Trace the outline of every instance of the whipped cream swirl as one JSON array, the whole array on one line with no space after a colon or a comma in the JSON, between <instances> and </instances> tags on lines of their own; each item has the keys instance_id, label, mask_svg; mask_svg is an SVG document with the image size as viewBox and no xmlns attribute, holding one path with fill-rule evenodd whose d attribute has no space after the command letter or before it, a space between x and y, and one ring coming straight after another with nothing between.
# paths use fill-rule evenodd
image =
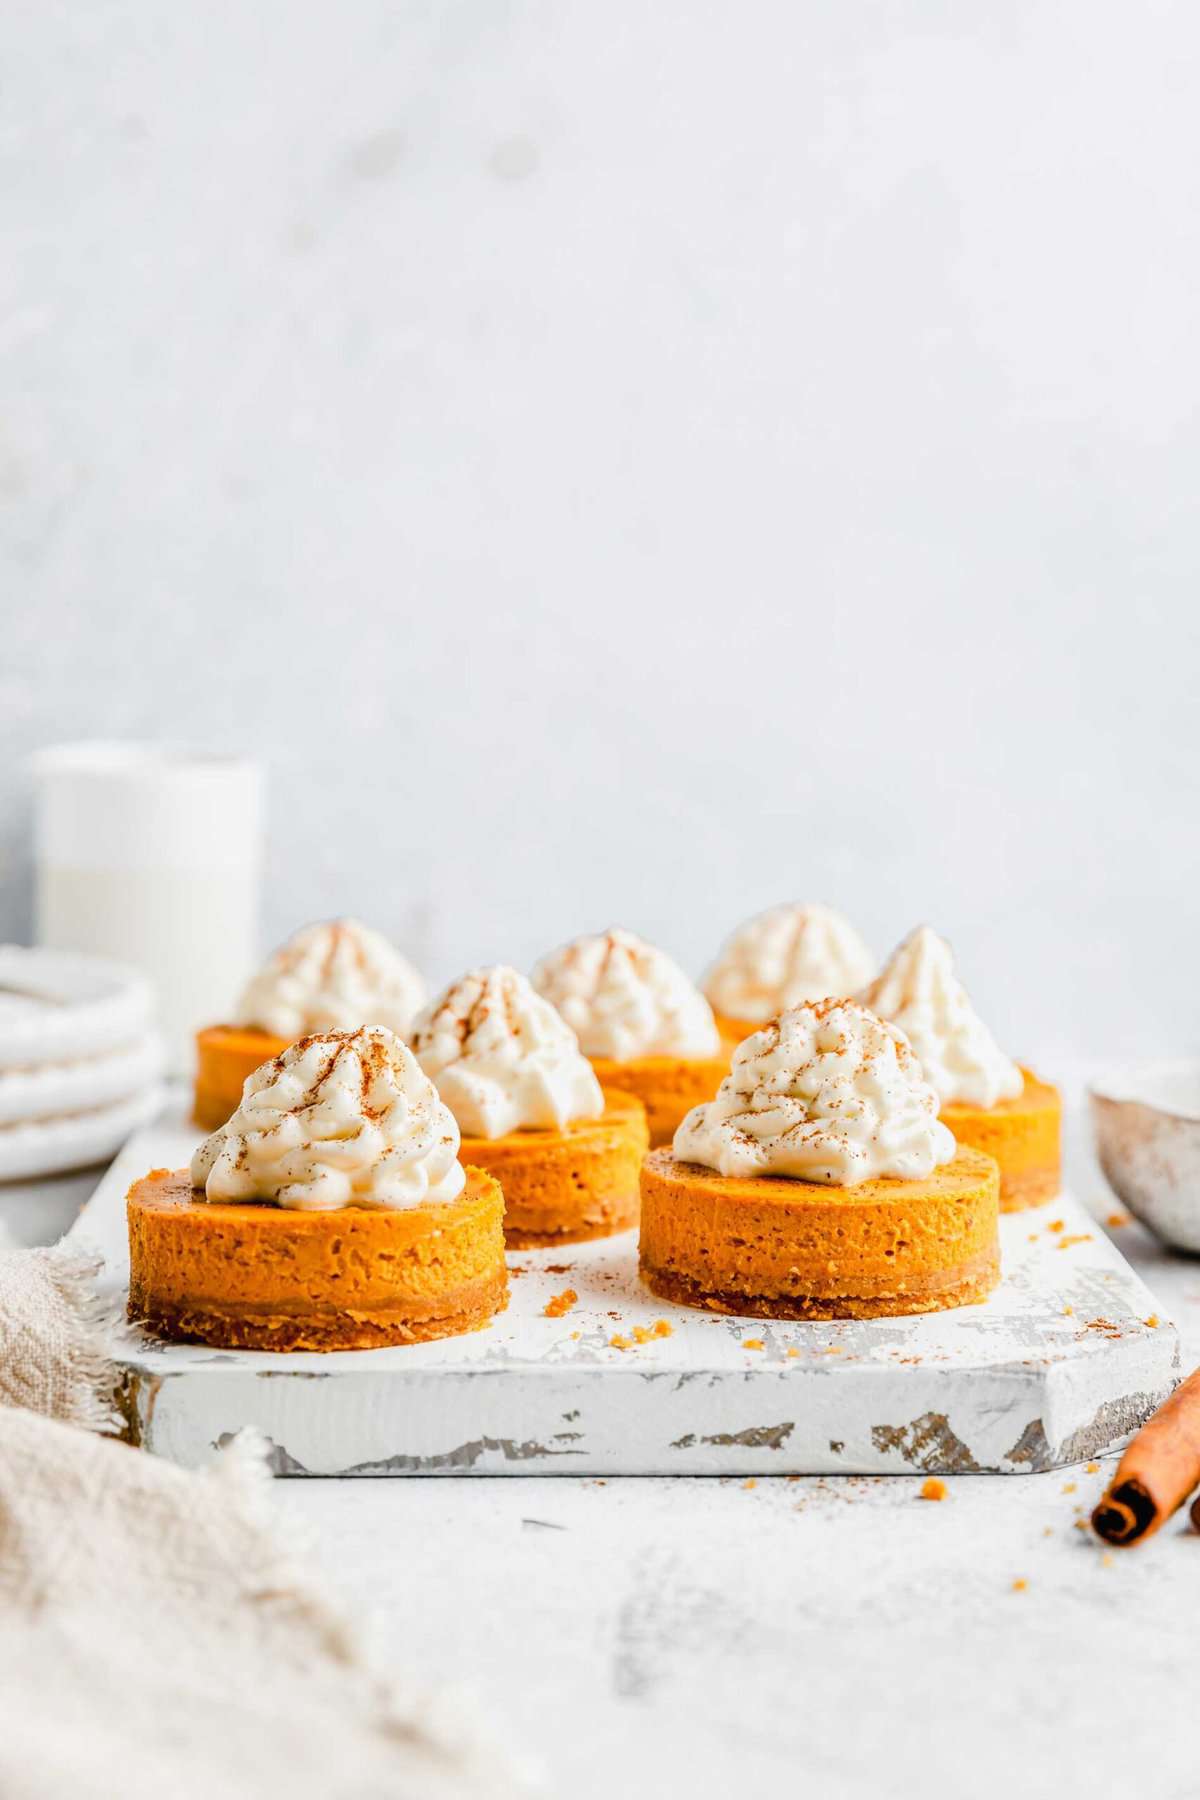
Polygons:
<instances>
[{"instance_id":1,"label":"whipped cream swirl","mask_svg":"<svg viewBox=\"0 0 1200 1800\"><path fill-rule=\"evenodd\" d=\"M466 1174L457 1159L460 1139L456 1122L407 1047L386 1027L306 1036L247 1077L238 1111L200 1146L190 1162L193 1187L209 1202L267 1201L288 1209L326 1211L349 1207L400 1209L454 1200L463 1189Z\"/></svg>"},{"instance_id":2,"label":"whipped cream swirl","mask_svg":"<svg viewBox=\"0 0 1200 1800\"><path fill-rule=\"evenodd\" d=\"M858 995L862 1002L903 1029L941 1105L957 1101L985 1108L1022 1093L1022 1072L1002 1051L974 1009L955 973L951 946L926 925L913 931L898 947L874 981Z\"/></svg>"},{"instance_id":3,"label":"whipped cream swirl","mask_svg":"<svg viewBox=\"0 0 1200 1800\"><path fill-rule=\"evenodd\" d=\"M876 967L874 958L851 924L836 911L821 905L790 904L773 908L747 921L729 937L705 979L705 993L717 1011L734 1020L767 1021L780 1012L807 1001L853 994L870 979Z\"/></svg>"},{"instance_id":4,"label":"whipped cream swirl","mask_svg":"<svg viewBox=\"0 0 1200 1800\"><path fill-rule=\"evenodd\" d=\"M693 1107L674 1134L673 1153L677 1159L705 1165L727 1176L781 1176L848 1188L879 1177L921 1180L955 1155L955 1138L937 1118L937 1102L902 1032L852 1000L824 1000L791 1009L737 1046L731 1070L712 1101Z\"/></svg>"},{"instance_id":5,"label":"whipped cream swirl","mask_svg":"<svg viewBox=\"0 0 1200 1800\"><path fill-rule=\"evenodd\" d=\"M493 1139L522 1128L562 1128L572 1120L599 1117L604 1111L603 1092L570 1027L524 976L508 966L496 966L470 971L453 984L414 1023L411 1048L465 1135Z\"/></svg>"},{"instance_id":6,"label":"whipped cream swirl","mask_svg":"<svg viewBox=\"0 0 1200 1800\"><path fill-rule=\"evenodd\" d=\"M306 1033L381 1025L403 1036L409 1031L413 1017L425 999L425 986L419 974L386 937L355 921L346 919L313 924L299 931L273 954L243 990L236 1012L236 1023L252 1026L290 1041Z\"/></svg>"},{"instance_id":7,"label":"whipped cream swirl","mask_svg":"<svg viewBox=\"0 0 1200 1800\"><path fill-rule=\"evenodd\" d=\"M589 1057L625 1061L648 1056L711 1057L719 1052L719 1036L710 1005L678 965L664 953L628 931L616 928L601 934L581 937L542 958L532 973L533 986L553 1004L577 1036L582 1051Z\"/></svg>"}]
</instances>

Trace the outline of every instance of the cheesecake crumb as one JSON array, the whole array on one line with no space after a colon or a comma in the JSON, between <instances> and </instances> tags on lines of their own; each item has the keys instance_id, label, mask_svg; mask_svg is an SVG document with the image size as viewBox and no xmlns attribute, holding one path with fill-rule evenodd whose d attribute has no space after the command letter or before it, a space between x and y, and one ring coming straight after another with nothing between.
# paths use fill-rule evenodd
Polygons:
<instances>
[{"instance_id":1,"label":"cheesecake crumb","mask_svg":"<svg viewBox=\"0 0 1200 1800\"><path fill-rule=\"evenodd\" d=\"M632 1339L620 1334L613 1334L608 1341L609 1346L622 1351L626 1350L632 1347Z\"/></svg>"},{"instance_id":2,"label":"cheesecake crumb","mask_svg":"<svg viewBox=\"0 0 1200 1800\"><path fill-rule=\"evenodd\" d=\"M1129 1215L1115 1211L1106 1216L1106 1225L1113 1229L1125 1227L1130 1223Z\"/></svg>"},{"instance_id":3,"label":"cheesecake crumb","mask_svg":"<svg viewBox=\"0 0 1200 1800\"><path fill-rule=\"evenodd\" d=\"M1152 1329L1157 1328L1160 1323L1159 1315L1153 1313L1144 1320L1145 1325Z\"/></svg>"},{"instance_id":4,"label":"cheesecake crumb","mask_svg":"<svg viewBox=\"0 0 1200 1800\"><path fill-rule=\"evenodd\" d=\"M1027 1590L1028 1584L1026 1578L1015 1578L1012 1584L1012 1588L1014 1592L1022 1592Z\"/></svg>"},{"instance_id":5,"label":"cheesecake crumb","mask_svg":"<svg viewBox=\"0 0 1200 1800\"><path fill-rule=\"evenodd\" d=\"M1100 1463L1097 1461L1091 1461L1086 1464L1086 1473L1093 1474L1100 1472Z\"/></svg>"},{"instance_id":6,"label":"cheesecake crumb","mask_svg":"<svg viewBox=\"0 0 1200 1800\"><path fill-rule=\"evenodd\" d=\"M568 1287L558 1294L551 1297L547 1302L543 1310L546 1317L551 1318L557 1318L562 1316L576 1304L578 1297L576 1290Z\"/></svg>"},{"instance_id":7,"label":"cheesecake crumb","mask_svg":"<svg viewBox=\"0 0 1200 1800\"><path fill-rule=\"evenodd\" d=\"M1055 1233L1062 1232L1065 1224L1064 1220L1060 1218L1049 1222L1047 1226L1048 1230Z\"/></svg>"},{"instance_id":8,"label":"cheesecake crumb","mask_svg":"<svg viewBox=\"0 0 1200 1800\"><path fill-rule=\"evenodd\" d=\"M942 1501L948 1497L948 1489L945 1482L939 1478L931 1476L925 1480L919 1492L918 1497L923 1500L932 1501Z\"/></svg>"},{"instance_id":9,"label":"cheesecake crumb","mask_svg":"<svg viewBox=\"0 0 1200 1800\"><path fill-rule=\"evenodd\" d=\"M761 1350L765 1349L765 1342L760 1338L747 1338L742 1341L742 1348L749 1350Z\"/></svg>"},{"instance_id":10,"label":"cheesecake crumb","mask_svg":"<svg viewBox=\"0 0 1200 1800\"><path fill-rule=\"evenodd\" d=\"M1092 1241L1092 1234L1088 1233L1069 1234L1060 1238L1056 1247L1061 1250L1078 1244Z\"/></svg>"}]
</instances>

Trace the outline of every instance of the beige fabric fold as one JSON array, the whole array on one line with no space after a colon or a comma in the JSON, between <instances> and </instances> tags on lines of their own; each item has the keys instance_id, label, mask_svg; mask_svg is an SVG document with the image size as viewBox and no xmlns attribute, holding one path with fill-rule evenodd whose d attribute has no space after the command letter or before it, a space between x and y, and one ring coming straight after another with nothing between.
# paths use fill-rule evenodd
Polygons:
<instances>
[{"instance_id":1,"label":"beige fabric fold","mask_svg":"<svg viewBox=\"0 0 1200 1800\"><path fill-rule=\"evenodd\" d=\"M114 1430L118 1424L114 1408L115 1376L105 1346L112 1309L96 1297L94 1283L102 1263L97 1256L60 1247L25 1250L10 1249L0 1242L0 1404L27 1408L41 1415L97 1431Z\"/></svg>"},{"instance_id":2,"label":"beige fabric fold","mask_svg":"<svg viewBox=\"0 0 1200 1800\"><path fill-rule=\"evenodd\" d=\"M373 1665L345 1614L322 1591L279 1514L261 1445L243 1434L205 1472L185 1471L62 1419L111 1426L113 1373L103 1353L103 1315L93 1297L88 1259L57 1251L0 1251L0 1520L0 1795L9 1800L255 1800L504 1800L529 1791L523 1778L480 1730L472 1707L454 1696L399 1683ZM419 1659L420 1624L413 1621L413 1658Z\"/></svg>"}]
</instances>

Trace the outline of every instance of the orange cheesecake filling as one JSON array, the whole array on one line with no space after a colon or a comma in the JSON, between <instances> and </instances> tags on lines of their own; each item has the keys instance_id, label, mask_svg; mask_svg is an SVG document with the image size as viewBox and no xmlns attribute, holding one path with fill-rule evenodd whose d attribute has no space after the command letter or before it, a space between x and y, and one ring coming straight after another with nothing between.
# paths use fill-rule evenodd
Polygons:
<instances>
[{"instance_id":1,"label":"orange cheesecake filling","mask_svg":"<svg viewBox=\"0 0 1200 1800\"><path fill-rule=\"evenodd\" d=\"M196 1123L208 1131L226 1123L240 1104L244 1082L259 1067L282 1053L288 1046L286 1040L250 1026L217 1025L203 1029L196 1034L196 1068L193 1115Z\"/></svg>"},{"instance_id":2,"label":"orange cheesecake filling","mask_svg":"<svg viewBox=\"0 0 1200 1800\"><path fill-rule=\"evenodd\" d=\"M605 1092L605 1112L600 1118L572 1121L560 1130L522 1129L492 1140L465 1136L461 1143L461 1160L493 1175L503 1189L505 1206L504 1233L509 1247L523 1248L581 1241L625 1231L637 1223L639 1208L639 1171L650 1140L642 1103L626 1092Z\"/></svg>"},{"instance_id":3,"label":"orange cheesecake filling","mask_svg":"<svg viewBox=\"0 0 1200 1800\"><path fill-rule=\"evenodd\" d=\"M710 1058L687 1058L671 1056L653 1056L621 1061L593 1057L589 1059L600 1083L605 1090L615 1089L632 1095L642 1103L646 1113L651 1148L670 1144L683 1117L695 1105L713 1098L719 1085L729 1071L729 1056L723 1054Z\"/></svg>"},{"instance_id":4,"label":"orange cheesecake filling","mask_svg":"<svg viewBox=\"0 0 1200 1800\"><path fill-rule=\"evenodd\" d=\"M1055 1198L1061 1190L1061 1098L1058 1090L1022 1067L1024 1086L1021 1094L985 1109L954 1102L942 1106L939 1116L960 1144L993 1156L1000 1168L1000 1207L1003 1212L1017 1211Z\"/></svg>"},{"instance_id":5,"label":"orange cheesecake filling","mask_svg":"<svg viewBox=\"0 0 1200 1800\"><path fill-rule=\"evenodd\" d=\"M998 1200L999 1172L991 1156L963 1147L924 1181L871 1180L850 1188L777 1177L727 1177L699 1164L678 1162L667 1150L654 1150L642 1166L641 1275L653 1292L679 1303L737 1314L803 1319L874 1317L939 1310L983 1299L999 1280Z\"/></svg>"},{"instance_id":6,"label":"orange cheesecake filling","mask_svg":"<svg viewBox=\"0 0 1200 1800\"><path fill-rule=\"evenodd\" d=\"M483 1170L467 1167L464 1191L453 1201L397 1209L290 1210L266 1203L212 1203L197 1197L188 1171L154 1171L131 1187L126 1201L131 1265L128 1317L169 1338L234 1349L330 1351L412 1343L482 1328L507 1304L502 1192L497 1181Z\"/></svg>"}]
</instances>

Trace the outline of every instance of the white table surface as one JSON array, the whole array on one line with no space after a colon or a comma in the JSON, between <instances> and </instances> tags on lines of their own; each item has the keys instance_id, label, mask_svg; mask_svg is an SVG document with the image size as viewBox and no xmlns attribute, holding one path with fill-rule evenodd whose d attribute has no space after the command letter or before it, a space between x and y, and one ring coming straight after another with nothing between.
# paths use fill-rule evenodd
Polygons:
<instances>
[{"instance_id":1,"label":"white table surface","mask_svg":"<svg viewBox=\"0 0 1200 1800\"><path fill-rule=\"evenodd\" d=\"M1038 1476L953 1478L944 1503L921 1502L917 1478L612 1479L532 1478L279 1482L282 1515L309 1538L327 1577L398 1666L465 1685L548 1771L550 1792L573 1800L724 1795L771 1783L815 1783L833 1800L887 1796L1112 1794L1125 1787L1164 1800L1200 1794L1200 1770L1188 1727L1200 1668L1200 1540L1180 1517L1142 1551L1110 1555L1077 1528L1106 1477L1081 1470ZM1135 1224L1115 1236L1183 1334L1185 1365L1200 1363L1200 1261L1171 1257ZM74 1216L78 1192L47 1201L38 1231L33 1201L0 1190L0 1211L27 1241L51 1239ZM1103 1220L1115 1205L1091 1163L1076 1117L1069 1141L1070 1182Z\"/></svg>"}]
</instances>

